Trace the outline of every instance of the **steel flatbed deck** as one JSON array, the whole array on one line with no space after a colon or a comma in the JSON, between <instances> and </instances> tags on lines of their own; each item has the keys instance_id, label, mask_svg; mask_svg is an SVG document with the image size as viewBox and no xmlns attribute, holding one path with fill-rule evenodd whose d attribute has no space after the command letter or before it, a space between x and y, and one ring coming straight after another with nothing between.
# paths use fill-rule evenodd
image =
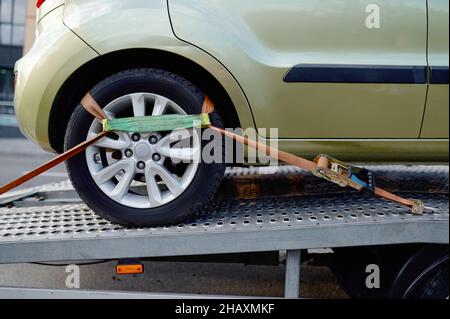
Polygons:
<instances>
[{"instance_id":1,"label":"steel flatbed deck","mask_svg":"<svg viewBox=\"0 0 450 319\"><path fill-rule=\"evenodd\" d=\"M421 216L412 215L406 208L371 195L347 190L318 179L304 171L290 167L251 169L238 168L230 169L216 198L201 217L187 223L162 227L131 229L112 224L98 217L83 204L73 199L65 201L73 204L57 205L52 193L59 193L56 197L65 202L61 192L73 193L69 183L21 191L0 199L4 206L0 210L0 263L13 263L115 259L142 257L180 256L271 251L288 251L287 270L287 296L298 296L299 250L314 248L326 248L415 243L434 243L449 244L448 166L381 166L370 168L378 175L378 185L407 197L421 199L429 209Z\"/></svg>"}]
</instances>

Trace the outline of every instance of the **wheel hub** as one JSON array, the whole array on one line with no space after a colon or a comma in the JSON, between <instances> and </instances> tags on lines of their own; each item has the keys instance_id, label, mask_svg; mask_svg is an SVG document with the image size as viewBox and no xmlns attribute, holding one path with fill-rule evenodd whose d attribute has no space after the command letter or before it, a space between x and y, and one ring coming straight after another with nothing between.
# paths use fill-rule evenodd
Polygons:
<instances>
[{"instance_id":1,"label":"wheel hub","mask_svg":"<svg viewBox=\"0 0 450 319\"><path fill-rule=\"evenodd\" d=\"M134 150L134 152L136 159L141 160L147 160L152 157L151 156L153 153L153 148L150 144L145 142L142 142L135 145Z\"/></svg>"}]
</instances>

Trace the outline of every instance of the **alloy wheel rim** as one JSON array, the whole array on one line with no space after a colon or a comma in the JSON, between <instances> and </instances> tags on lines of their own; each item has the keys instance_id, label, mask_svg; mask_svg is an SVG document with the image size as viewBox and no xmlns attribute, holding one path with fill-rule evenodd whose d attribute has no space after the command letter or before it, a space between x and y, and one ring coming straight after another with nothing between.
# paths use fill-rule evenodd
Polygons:
<instances>
[{"instance_id":1,"label":"alloy wheel rim","mask_svg":"<svg viewBox=\"0 0 450 319\"><path fill-rule=\"evenodd\" d=\"M141 209L155 208L168 204L180 196L189 186L197 173L201 148L199 135L196 129L190 129L164 133L156 132L142 134L118 132L104 138L86 150L86 159L88 168L93 180L103 193L116 202L124 206ZM151 93L133 93L118 98L107 105L104 110L109 118L171 114L187 114L184 110L174 102L160 95ZM88 137L93 136L101 132L103 125L95 119L88 130Z\"/></svg>"}]
</instances>

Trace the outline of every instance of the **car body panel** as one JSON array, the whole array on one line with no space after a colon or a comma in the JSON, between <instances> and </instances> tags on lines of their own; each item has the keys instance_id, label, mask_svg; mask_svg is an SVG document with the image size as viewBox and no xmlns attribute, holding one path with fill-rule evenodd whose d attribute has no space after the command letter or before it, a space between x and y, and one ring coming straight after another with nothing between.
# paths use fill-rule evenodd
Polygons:
<instances>
[{"instance_id":1,"label":"car body panel","mask_svg":"<svg viewBox=\"0 0 450 319\"><path fill-rule=\"evenodd\" d=\"M432 82L429 86L427 102L421 134L421 138L449 138L449 92L448 79L449 57L449 4L448 0L428 0L429 12L428 10L429 26L428 49L428 59L431 70L438 68L447 72L447 76L446 83L436 84Z\"/></svg>"},{"instance_id":2,"label":"car body panel","mask_svg":"<svg viewBox=\"0 0 450 319\"><path fill-rule=\"evenodd\" d=\"M51 150L48 135L48 125L51 106L61 86L74 71L90 60L98 56L95 52L67 28L62 21L63 7L59 6L47 14L45 18L37 26L37 38L32 48L22 59L17 62L15 67L16 71L15 110L22 132L30 139L37 142L40 146L47 150Z\"/></svg>"},{"instance_id":3,"label":"car body panel","mask_svg":"<svg viewBox=\"0 0 450 319\"><path fill-rule=\"evenodd\" d=\"M407 139L403 140L367 139L339 140L316 139L312 140L279 140L278 145L280 149L307 158L312 159L319 154L327 154L343 161L351 162L364 163L370 162L377 163L447 163L449 159L449 143L445 140L435 139L423 140Z\"/></svg>"},{"instance_id":4,"label":"car body panel","mask_svg":"<svg viewBox=\"0 0 450 319\"><path fill-rule=\"evenodd\" d=\"M40 7L36 12L36 25L37 23L38 25L42 18L43 18L49 13L58 7L65 4L65 0L46 0Z\"/></svg>"},{"instance_id":5,"label":"car body panel","mask_svg":"<svg viewBox=\"0 0 450 319\"><path fill-rule=\"evenodd\" d=\"M449 89L448 85L440 84L431 84L428 91L428 95L427 104L421 136L423 138L449 138Z\"/></svg>"},{"instance_id":6,"label":"car body panel","mask_svg":"<svg viewBox=\"0 0 450 319\"><path fill-rule=\"evenodd\" d=\"M174 53L195 62L209 72L224 87L231 99L236 109L241 125L245 127L253 127L254 123L250 108L245 97L239 85L229 72L215 59L203 51L176 38L173 33L169 18L166 0L158 0L105 1L100 0L66 0L64 16L64 21L67 26L101 55L132 48L139 49L155 49ZM127 21L127 27L117 22L117 15L119 11L123 21Z\"/></svg>"},{"instance_id":7,"label":"car body panel","mask_svg":"<svg viewBox=\"0 0 450 319\"><path fill-rule=\"evenodd\" d=\"M15 104L20 125L27 136L44 148L50 150L48 133L50 109L57 93L65 81L83 65L102 55L127 49L157 49L177 54L197 63L215 77L228 93L236 109L242 128L255 127L252 111L264 114L255 126L279 127L281 133L297 138L278 139L278 145L283 150L311 158L318 153L326 153L348 161L371 162L448 162L448 139L418 139L425 103L426 84L409 85L401 84L321 84L319 88L310 83L282 83L285 72L298 63L298 54L290 53L293 49L298 50L298 46L273 36L265 41L281 47L281 53L271 50L249 52L257 55L256 61L243 49L236 46L236 37L240 36L233 25L226 25L213 43L222 45L219 53L200 44L178 38L173 32L167 2L163 0L104 1L100 0L66 0L64 5L48 11L37 26L39 36L33 48L16 66L18 76ZM206 27L196 22L203 19L213 23L204 35L209 40L216 31L216 23L208 10L199 10L210 3L223 4L222 1L200 1L180 15L193 16L193 20L184 22L187 28L194 28L193 32ZM347 132L336 118L347 120L338 109L327 113L323 112L336 104L335 99L345 99L355 107L372 107L372 111L361 113L361 108L350 114L356 118L364 116L364 121L352 121L356 127ZM361 56L338 51L341 62L366 61L370 57L381 64L389 55L369 46ZM312 115L297 117L291 115L289 108L298 116L300 111L295 103L299 89L317 109L309 110ZM422 64L422 45L416 44L407 48L399 55L408 58L407 64ZM277 109L269 108L265 97L273 89L279 93L279 86L288 86L289 95L277 97ZM304 54L310 58L310 62L336 62L330 52ZM379 122L383 125L374 138L375 120L386 121L386 114L395 118L398 131L388 134L395 124ZM254 79L249 91L239 78L243 72ZM169 0L171 7L173 3L188 3L188 0ZM393 55L393 64L401 63L402 59ZM362 103L355 103L353 99L362 99L365 94L367 100ZM289 64L277 59L281 57L290 57ZM421 42L423 34L421 21L418 33ZM222 57L231 53L232 64ZM400 119L399 110L410 110ZM316 40L316 45L327 47L325 43ZM346 112L352 109L344 105L342 110ZM375 115L373 111L376 106L380 112ZM339 6L341 2L326 1ZM389 98L379 98L377 92ZM412 18L417 17L412 8ZM47 0L54 4L59 0ZM285 4L294 1L281 0ZM410 104L412 98L418 104ZM273 68L267 61L275 63ZM327 49L332 51L331 42ZM389 112L385 105L391 105ZM326 120L319 113L326 114ZM310 0L300 1L311 4ZM320 121L313 123L314 118ZM271 53L266 57L263 53Z\"/></svg>"},{"instance_id":8,"label":"car body panel","mask_svg":"<svg viewBox=\"0 0 450 319\"><path fill-rule=\"evenodd\" d=\"M360 84L338 83L285 83L282 78L296 64L330 65L411 66L426 67L426 1L420 0L403 1L397 0L385 0L377 2L381 9L381 27L377 29L368 29L365 24L367 7L373 1L299 0L258 0L250 1L228 0L169 0L170 14L175 33L179 38L198 46L214 56L225 65L241 84L249 100L257 126L262 128L277 127L281 138L419 138L427 87L426 83L418 84Z\"/></svg>"}]
</instances>

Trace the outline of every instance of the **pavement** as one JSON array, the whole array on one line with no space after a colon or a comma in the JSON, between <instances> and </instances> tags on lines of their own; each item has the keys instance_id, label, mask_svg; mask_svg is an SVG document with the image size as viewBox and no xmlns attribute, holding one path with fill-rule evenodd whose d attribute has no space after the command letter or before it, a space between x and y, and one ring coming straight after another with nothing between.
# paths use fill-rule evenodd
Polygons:
<instances>
[{"instance_id":1,"label":"pavement","mask_svg":"<svg viewBox=\"0 0 450 319\"><path fill-rule=\"evenodd\" d=\"M209 294L278 297L283 296L285 266L247 266L243 264L233 263L177 262L144 261L145 274L130 276L117 276L114 271L115 262L110 261L91 265L80 265L80 289L112 290L166 293ZM45 152L28 140L18 137L2 137L0 129L0 184L2 185L20 176L53 158L55 154ZM0 286L30 287L37 288L66 288L66 281L68 277L65 266L56 266L32 264L11 264L9 265L0 265ZM301 290L302 297L313 298L346 298L345 294L339 287L334 276L328 268L304 265L302 269ZM65 166L62 164L22 186L24 188L62 181L68 178Z\"/></svg>"},{"instance_id":2,"label":"pavement","mask_svg":"<svg viewBox=\"0 0 450 319\"><path fill-rule=\"evenodd\" d=\"M48 161L56 156L55 154L44 151L38 146L24 138L0 138L0 185L3 185L21 176ZM47 172L21 186L25 188L49 183L62 181L68 179L68 176L64 164L60 164Z\"/></svg>"},{"instance_id":3,"label":"pavement","mask_svg":"<svg viewBox=\"0 0 450 319\"><path fill-rule=\"evenodd\" d=\"M35 158L48 158L52 156L52 153L46 152L37 145L30 141L25 138L15 137L10 138L0 138L0 155L21 156L25 156Z\"/></svg>"}]
</instances>

